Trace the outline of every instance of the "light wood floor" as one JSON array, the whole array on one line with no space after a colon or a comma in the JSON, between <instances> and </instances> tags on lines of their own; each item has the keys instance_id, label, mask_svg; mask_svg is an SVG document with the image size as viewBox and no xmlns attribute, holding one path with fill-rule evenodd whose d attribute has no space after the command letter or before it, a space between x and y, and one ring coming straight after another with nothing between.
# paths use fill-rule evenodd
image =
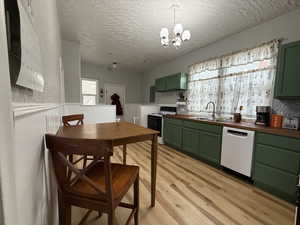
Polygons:
<instances>
[{"instance_id":1,"label":"light wood floor","mask_svg":"<svg viewBox=\"0 0 300 225\"><path fill-rule=\"evenodd\" d=\"M294 206L278 199L244 182L216 169L182 154L164 145L159 146L158 163L157 194L156 208L149 208L150 200L150 143L143 142L134 144L128 146L128 164L140 165L140 195L141 199L140 220L140 225L293 225ZM128 210L120 208L116 213L116 225L120 225L124 224L129 214ZM106 225L106 214L99 219L95 219L97 214L93 213L85 224L88 225ZM85 210L73 207L72 212L72 224L78 224L81 218L85 214ZM115 151L114 161L121 162L122 157L121 150ZM132 192L131 190L125 201L132 201Z\"/></svg>"}]
</instances>

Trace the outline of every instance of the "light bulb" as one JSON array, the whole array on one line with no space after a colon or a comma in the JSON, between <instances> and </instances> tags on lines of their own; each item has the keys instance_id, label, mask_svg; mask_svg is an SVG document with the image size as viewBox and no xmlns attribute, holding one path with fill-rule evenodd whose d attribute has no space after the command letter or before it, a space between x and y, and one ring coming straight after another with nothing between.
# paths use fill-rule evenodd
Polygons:
<instances>
[{"instance_id":1,"label":"light bulb","mask_svg":"<svg viewBox=\"0 0 300 225\"><path fill-rule=\"evenodd\" d=\"M185 30L182 34L182 40L185 41L189 41L191 38L191 34L189 30Z\"/></svg>"},{"instance_id":2,"label":"light bulb","mask_svg":"<svg viewBox=\"0 0 300 225\"><path fill-rule=\"evenodd\" d=\"M161 39L161 45L164 47L168 47L169 43L169 39Z\"/></svg>"},{"instance_id":3,"label":"light bulb","mask_svg":"<svg viewBox=\"0 0 300 225\"><path fill-rule=\"evenodd\" d=\"M160 37L163 39L168 39L169 33L168 29L166 28L162 28L160 32Z\"/></svg>"},{"instance_id":4,"label":"light bulb","mask_svg":"<svg viewBox=\"0 0 300 225\"><path fill-rule=\"evenodd\" d=\"M183 31L183 27L182 24L176 24L174 27L174 31L173 31L176 36L180 36L181 35Z\"/></svg>"},{"instance_id":5,"label":"light bulb","mask_svg":"<svg viewBox=\"0 0 300 225\"><path fill-rule=\"evenodd\" d=\"M176 38L172 40L172 43L173 45L176 49L180 47L182 42L181 38L180 37L176 37Z\"/></svg>"}]
</instances>

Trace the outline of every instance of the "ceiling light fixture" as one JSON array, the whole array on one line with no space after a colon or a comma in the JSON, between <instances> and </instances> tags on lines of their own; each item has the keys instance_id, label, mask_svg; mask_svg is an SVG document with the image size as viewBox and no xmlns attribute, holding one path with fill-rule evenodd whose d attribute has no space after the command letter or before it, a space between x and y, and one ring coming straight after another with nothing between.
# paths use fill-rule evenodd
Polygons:
<instances>
[{"instance_id":1,"label":"ceiling light fixture","mask_svg":"<svg viewBox=\"0 0 300 225\"><path fill-rule=\"evenodd\" d=\"M180 8L180 4L177 0L177 2L173 3L170 8L173 9L174 18L174 22L173 35L170 35L168 28L165 27L161 29L160 34L161 41L161 45L164 47L168 47L170 41L169 36L171 36L171 42L173 46L177 49L181 46L183 42L189 41L191 38L191 32L188 30L184 30L182 24L178 23L176 23L176 9Z\"/></svg>"},{"instance_id":2,"label":"ceiling light fixture","mask_svg":"<svg viewBox=\"0 0 300 225\"><path fill-rule=\"evenodd\" d=\"M112 67L114 69L118 68L117 67L117 62L113 62Z\"/></svg>"},{"instance_id":3,"label":"ceiling light fixture","mask_svg":"<svg viewBox=\"0 0 300 225\"><path fill-rule=\"evenodd\" d=\"M119 64L115 61L107 67L108 70L112 72L116 70L118 65Z\"/></svg>"}]
</instances>

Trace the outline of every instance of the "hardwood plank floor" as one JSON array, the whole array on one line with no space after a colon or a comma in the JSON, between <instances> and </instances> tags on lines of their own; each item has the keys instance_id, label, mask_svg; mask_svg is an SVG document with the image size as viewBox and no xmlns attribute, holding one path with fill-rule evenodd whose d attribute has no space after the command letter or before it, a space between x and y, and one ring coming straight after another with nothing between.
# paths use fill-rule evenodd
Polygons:
<instances>
[{"instance_id":1,"label":"hardwood plank floor","mask_svg":"<svg viewBox=\"0 0 300 225\"><path fill-rule=\"evenodd\" d=\"M158 162L157 193L157 202L155 208L149 208L150 202L150 142L139 143L128 145L127 152L127 163L140 166L140 224L143 225L293 225L294 206L286 202L272 196L234 177L178 152L164 145L159 145ZM98 220L96 211L89 218L85 225L105 225L107 222L105 214ZM72 210L72 225L78 224L87 210L74 207ZM116 225L120 225L124 224L129 214L127 209L118 208L116 214ZM115 153L113 161L118 162L122 162L122 150L120 147ZM125 201L132 201L132 189L126 197Z\"/></svg>"}]
</instances>

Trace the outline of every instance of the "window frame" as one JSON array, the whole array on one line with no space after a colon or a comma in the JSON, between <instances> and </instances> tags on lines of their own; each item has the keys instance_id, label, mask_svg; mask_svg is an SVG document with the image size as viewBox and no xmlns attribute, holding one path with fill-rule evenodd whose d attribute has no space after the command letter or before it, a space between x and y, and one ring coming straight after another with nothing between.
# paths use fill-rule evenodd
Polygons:
<instances>
[{"instance_id":1,"label":"window frame","mask_svg":"<svg viewBox=\"0 0 300 225\"><path fill-rule=\"evenodd\" d=\"M82 77L81 80L80 87L81 101L81 105L84 106L94 106L98 104L99 102L99 89L98 80L96 79L86 78ZM93 94L83 94L82 87L82 83L84 80L89 81L97 82L96 83L96 93L95 95ZM95 101L95 105L90 105L84 104L83 99L84 96L95 96L96 99Z\"/></svg>"}]
</instances>

